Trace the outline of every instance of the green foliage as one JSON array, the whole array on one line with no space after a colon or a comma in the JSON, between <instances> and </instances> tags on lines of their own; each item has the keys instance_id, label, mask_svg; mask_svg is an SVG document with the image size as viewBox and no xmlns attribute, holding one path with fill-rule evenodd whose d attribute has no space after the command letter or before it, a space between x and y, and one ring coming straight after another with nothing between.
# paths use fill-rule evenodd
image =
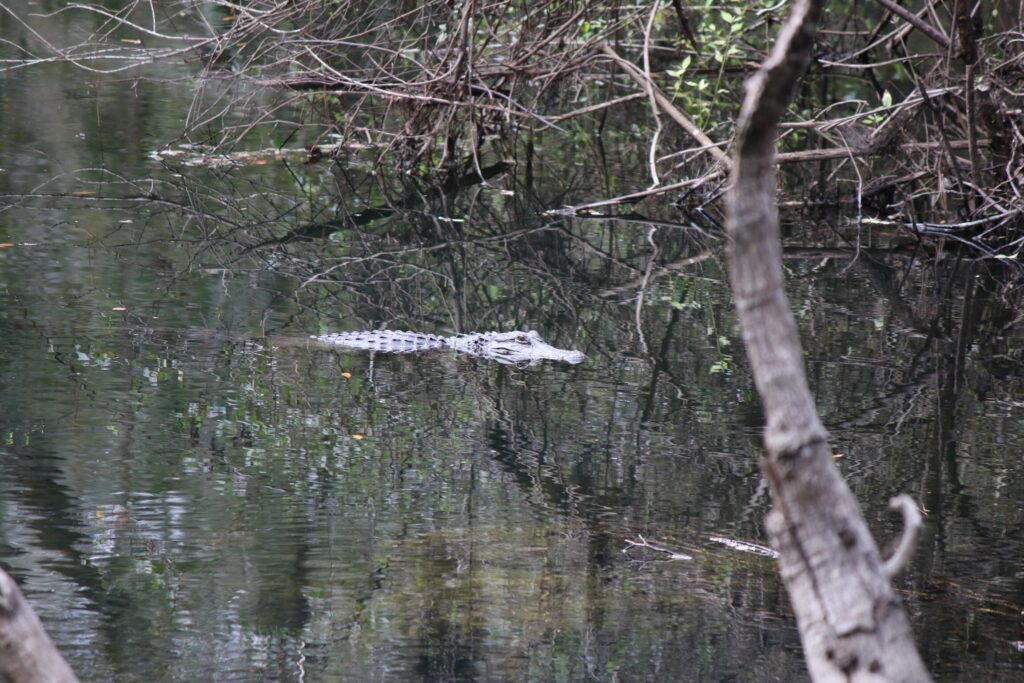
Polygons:
<instances>
[{"instance_id":1,"label":"green foliage","mask_svg":"<svg viewBox=\"0 0 1024 683\"><path fill-rule=\"evenodd\" d=\"M580 20L578 38L584 42L588 41L603 33L606 28L606 21L600 17L595 18L585 18Z\"/></svg>"},{"instance_id":2,"label":"green foliage","mask_svg":"<svg viewBox=\"0 0 1024 683\"><path fill-rule=\"evenodd\" d=\"M862 121L867 125L875 125L885 120L886 116L883 112L879 111L866 116ZM892 96L889 90L884 90L881 100L882 107L888 108L892 106L893 100Z\"/></svg>"},{"instance_id":3,"label":"green foliage","mask_svg":"<svg viewBox=\"0 0 1024 683\"><path fill-rule=\"evenodd\" d=\"M703 127L728 117L738 104L738 99L734 94L739 90L734 86L726 83L730 70L738 70L742 65L742 59L751 45L759 43L751 38L761 19L748 3L734 3L724 7L706 0L699 22L694 27L700 50L697 60L699 68L694 69L694 55L689 54L681 60L678 66L665 72L672 80L671 90L676 101ZM675 42L680 49L692 49L692 45L681 35Z\"/></svg>"}]
</instances>

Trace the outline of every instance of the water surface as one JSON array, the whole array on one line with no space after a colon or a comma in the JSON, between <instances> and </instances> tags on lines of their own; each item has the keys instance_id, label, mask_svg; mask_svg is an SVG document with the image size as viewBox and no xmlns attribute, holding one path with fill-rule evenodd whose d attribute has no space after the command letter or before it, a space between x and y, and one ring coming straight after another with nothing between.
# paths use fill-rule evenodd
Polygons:
<instances>
[{"instance_id":1,"label":"water surface","mask_svg":"<svg viewBox=\"0 0 1024 683\"><path fill-rule=\"evenodd\" d=\"M610 192L598 169L576 163L585 149L551 140L529 179L515 163L483 183L399 185L388 203L365 165L272 163L228 169L197 168L149 154L175 141L195 92L186 63L142 79L93 76L57 64L0 72L0 210L0 563L14 574L82 680L805 680L794 621L772 560L716 542L716 537L762 543L769 495L757 468L761 416L728 295L719 233L705 234L663 206L657 222L554 218L543 211ZM1002 299L997 269L921 253L837 250L803 223L789 230L788 287L804 339L809 377L844 472L882 544L898 531L886 508L890 496L907 491L927 508L927 531L910 573L899 581L925 660L941 680L1017 680L1022 674L1022 421L1019 324ZM312 347L308 334L383 326L443 334L495 329L537 329L552 345L584 351L586 363L515 368L449 352L395 356ZM250 149L272 145L285 131L255 130ZM691 559L630 547L642 538ZM317 240L281 240L312 225L321 227Z\"/></svg>"}]
</instances>

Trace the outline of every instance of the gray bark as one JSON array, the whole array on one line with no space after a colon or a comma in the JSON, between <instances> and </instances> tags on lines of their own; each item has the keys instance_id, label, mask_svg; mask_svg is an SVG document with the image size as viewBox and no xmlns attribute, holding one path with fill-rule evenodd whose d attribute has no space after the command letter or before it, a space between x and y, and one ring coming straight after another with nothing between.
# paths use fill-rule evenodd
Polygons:
<instances>
[{"instance_id":1,"label":"gray bark","mask_svg":"<svg viewBox=\"0 0 1024 683\"><path fill-rule=\"evenodd\" d=\"M866 526L857 502L834 465L827 437L806 382L797 328L784 293L780 238L776 203L775 148L777 124L810 57L815 28L822 4L819 0L797 0L772 52L760 71L750 79L738 125L731 189L728 197L731 283L744 340L766 416L764 471L773 491L773 507L766 522L771 541L780 555L780 570L794 608L809 672L814 681L924 682L932 680L918 655L901 602L890 583L875 543Z\"/></svg>"},{"instance_id":2,"label":"gray bark","mask_svg":"<svg viewBox=\"0 0 1024 683\"><path fill-rule=\"evenodd\" d=\"M77 678L45 631L39 619L13 579L0 568L0 676L11 683L77 683Z\"/></svg>"}]
</instances>

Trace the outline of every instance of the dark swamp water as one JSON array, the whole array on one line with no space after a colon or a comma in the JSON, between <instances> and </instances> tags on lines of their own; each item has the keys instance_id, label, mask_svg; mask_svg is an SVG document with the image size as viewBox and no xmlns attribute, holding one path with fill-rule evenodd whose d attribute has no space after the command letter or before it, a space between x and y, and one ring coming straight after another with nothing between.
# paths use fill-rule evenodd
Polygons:
<instances>
[{"instance_id":1,"label":"dark swamp water","mask_svg":"<svg viewBox=\"0 0 1024 683\"><path fill-rule=\"evenodd\" d=\"M180 68L143 79L87 75L65 64L0 70L0 564L14 575L83 680L581 680L782 681L806 679L790 608L772 560L714 540L764 541L762 521L770 502L758 470L760 414L724 280L721 234L688 228L665 206L662 221L569 219L543 213L567 203L615 195L643 185L603 171L592 139L537 144L534 157L500 168L490 160L488 182L383 185L366 164L281 162L208 168L150 154L175 140L195 90ZM815 236L823 225L794 224L789 231L788 288L803 334L810 380L845 475L883 545L898 529L886 509L890 496L907 491L927 509L927 529L910 573L899 581L925 659L939 680L1020 680L1024 675L1024 458L1021 327L987 266L908 251L842 250ZM583 350L586 362L517 368L447 352L398 357L308 345L310 333L380 327L438 332L534 328L555 346ZM603 157L610 168L641 168L643 147L621 140ZM273 147L288 133L270 127L254 133L251 148ZM642 537L689 558L628 548ZM290 229L320 235L312 240L281 241Z\"/></svg>"}]
</instances>

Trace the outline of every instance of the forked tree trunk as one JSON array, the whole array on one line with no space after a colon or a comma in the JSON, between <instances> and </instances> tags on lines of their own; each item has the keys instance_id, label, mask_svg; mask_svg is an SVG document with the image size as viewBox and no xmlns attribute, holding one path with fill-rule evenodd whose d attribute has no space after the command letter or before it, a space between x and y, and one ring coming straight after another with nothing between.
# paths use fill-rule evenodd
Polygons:
<instances>
[{"instance_id":1,"label":"forked tree trunk","mask_svg":"<svg viewBox=\"0 0 1024 683\"><path fill-rule=\"evenodd\" d=\"M809 672L814 681L886 681L919 682L931 680L917 652L900 599L889 583L896 564L883 563L856 501L834 464L826 434L807 386L797 328L784 293L779 230L776 203L775 148L777 124L810 57L815 28L822 1L797 0L771 54L758 73L750 79L738 124L731 190L728 197L731 283L746 348L766 416L764 471L773 491L773 508L766 521L769 537L780 554L780 568L797 620ZM904 506L905 516L914 517L912 506Z\"/></svg>"},{"instance_id":2,"label":"forked tree trunk","mask_svg":"<svg viewBox=\"0 0 1024 683\"><path fill-rule=\"evenodd\" d=\"M0 678L11 683L78 683L77 678L45 631L40 621L14 581L7 573L0 569Z\"/></svg>"}]
</instances>

